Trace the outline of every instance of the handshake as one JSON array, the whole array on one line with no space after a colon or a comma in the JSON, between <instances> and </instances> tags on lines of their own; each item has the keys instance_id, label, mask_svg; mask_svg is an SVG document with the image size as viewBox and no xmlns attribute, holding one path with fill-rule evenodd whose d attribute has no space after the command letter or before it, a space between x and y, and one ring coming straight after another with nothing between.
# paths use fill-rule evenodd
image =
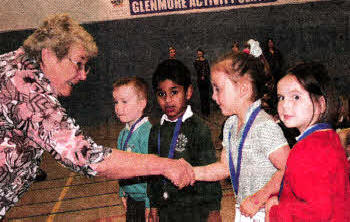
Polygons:
<instances>
[{"instance_id":1,"label":"handshake","mask_svg":"<svg viewBox=\"0 0 350 222\"><path fill-rule=\"evenodd\" d=\"M164 168L163 175L167 178L175 185L180 189L189 185L193 185L195 181L195 175L193 167L186 161L183 159L167 159L168 163L168 167Z\"/></svg>"}]
</instances>

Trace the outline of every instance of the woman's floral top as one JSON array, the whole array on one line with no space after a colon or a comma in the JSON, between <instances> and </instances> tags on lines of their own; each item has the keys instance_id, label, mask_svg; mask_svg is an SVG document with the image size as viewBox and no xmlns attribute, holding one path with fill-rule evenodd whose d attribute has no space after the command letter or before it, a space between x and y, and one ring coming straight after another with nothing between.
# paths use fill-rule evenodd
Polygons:
<instances>
[{"instance_id":1,"label":"woman's floral top","mask_svg":"<svg viewBox=\"0 0 350 222\"><path fill-rule=\"evenodd\" d=\"M20 196L27 190L34 179L40 163L43 152L45 150L60 163L76 172L79 172L86 175L94 175L98 174L89 165L93 163L98 163L111 153L111 149L97 145L91 138L84 137L81 131L72 118L68 117L64 109L57 99L57 95L54 90L50 85L50 81L46 78L39 65L36 61L28 59L25 54L14 51L6 54L0 55L0 219L5 215L6 211L18 201Z\"/></svg>"}]
</instances>

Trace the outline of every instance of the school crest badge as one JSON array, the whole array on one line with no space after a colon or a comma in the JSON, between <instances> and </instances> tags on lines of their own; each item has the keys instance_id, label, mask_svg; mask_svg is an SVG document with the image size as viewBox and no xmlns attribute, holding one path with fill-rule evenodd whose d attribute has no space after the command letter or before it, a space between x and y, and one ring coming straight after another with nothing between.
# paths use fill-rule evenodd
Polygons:
<instances>
[{"instance_id":1,"label":"school crest badge","mask_svg":"<svg viewBox=\"0 0 350 222\"><path fill-rule=\"evenodd\" d=\"M188 143L188 139L184 134L180 133L177 139L177 141L175 149L177 152L181 152L185 151L187 143Z\"/></svg>"}]
</instances>

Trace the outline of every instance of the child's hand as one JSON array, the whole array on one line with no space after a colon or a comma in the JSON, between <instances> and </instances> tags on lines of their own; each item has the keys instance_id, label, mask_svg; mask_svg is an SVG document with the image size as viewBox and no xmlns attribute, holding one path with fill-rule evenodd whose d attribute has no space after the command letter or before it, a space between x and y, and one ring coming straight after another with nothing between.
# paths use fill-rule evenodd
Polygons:
<instances>
[{"instance_id":1,"label":"child's hand","mask_svg":"<svg viewBox=\"0 0 350 222\"><path fill-rule=\"evenodd\" d=\"M257 201L254 197L254 195L253 195L244 199L240 206L240 210L243 215L247 217L252 217L257 213L260 208L261 205L259 201L258 203Z\"/></svg>"},{"instance_id":2,"label":"child's hand","mask_svg":"<svg viewBox=\"0 0 350 222\"><path fill-rule=\"evenodd\" d=\"M265 206L266 217L265 218L265 222L269 222L269 213L272 206L277 205L279 204L278 197L276 196L271 197L266 203Z\"/></svg>"},{"instance_id":3,"label":"child's hand","mask_svg":"<svg viewBox=\"0 0 350 222\"><path fill-rule=\"evenodd\" d=\"M127 197L121 197L122 202L125 209L127 212Z\"/></svg>"},{"instance_id":4,"label":"child's hand","mask_svg":"<svg viewBox=\"0 0 350 222\"><path fill-rule=\"evenodd\" d=\"M246 216L253 217L263 205L264 205L268 198L267 194L262 190L259 190L259 191L252 195L246 198L241 204L240 209L243 215Z\"/></svg>"},{"instance_id":5,"label":"child's hand","mask_svg":"<svg viewBox=\"0 0 350 222\"><path fill-rule=\"evenodd\" d=\"M159 219L158 212L157 208L151 208L150 217L150 218L149 222L159 222Z\"/></svg>"},{"instance_id":6,"label":"child's hand","mask_svg":"<svg viewBox=\"0 0 350 222\"><path fill-rule=\"evenodd\" d=\"M164 172L164 176L171 180L173 184L177 186L180 190L184 187L194 183L195 181L195 175L192 166L187 162L183 159L176 160L170 159L169 160L169 164L167 168L166 168Z\"/></svg>"},{"instance_id":7,"label":"child's hand","mask_svg":"<svg viewBox=\"0 0 350 222\"><path fill-rule=\"evenodd\" d=\"M265 204L268 199L269 195L265 192L263 190L259 190L259 191L255 193L255 194L251 196L252 199L254 204L257 205L258 209L260 209Z\"/></svg>"}]
</instances>

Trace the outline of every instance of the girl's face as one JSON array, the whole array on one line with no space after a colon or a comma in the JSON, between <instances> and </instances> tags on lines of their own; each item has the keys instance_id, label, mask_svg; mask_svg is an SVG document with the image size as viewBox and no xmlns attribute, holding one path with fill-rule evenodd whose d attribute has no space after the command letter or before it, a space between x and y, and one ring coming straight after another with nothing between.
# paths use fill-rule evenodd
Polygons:
<instances>
[{"instance_id":1,"label":"girl's face","mask_svg":"<svg viewBox=\"0 0 350 222\"><path fill-rule=\"evenodd\" d=\"M297 128L301 133L305 131L308 127L314 124L320 117L320 116L325 109L325 102L323 97L317 100L315 99L312 100L309 93L302 86L294 75L288 74L279 81L277 85L278 105L278 110L279 116L281 120L288 128Z\"/></svg>"},{"instance_id":2,"label":"girl's face","mask_svg":"<svg viewBox=\"0 0 350 222\"><path fill-rule=\"evenodd\" d=\"M223 115L226 116L230 116L237 113L237 108L239 105L240 98L239 93L239 87L238 83L234 82L229 77L225 72L221 71L212 71L211 76L211 82L213 90L213 93L212 98L219 106Z\"/></svg>"},{"instance_id":3,"label":"girl's face","mask_svg":"<svg viewBox=\"0 0 350 222\"><path fill-rule=\"evenodd\" d=\"M120 121L124 123L129 123L127 124L131 125L138 120L137 119L141 117L146 106L146 99L141 99L136 91L135 87L131 84L127 84L129 85L124 85L117 87L113 90L113 96L115 104L115 112Z\"/></svg>"}]
</instances>

